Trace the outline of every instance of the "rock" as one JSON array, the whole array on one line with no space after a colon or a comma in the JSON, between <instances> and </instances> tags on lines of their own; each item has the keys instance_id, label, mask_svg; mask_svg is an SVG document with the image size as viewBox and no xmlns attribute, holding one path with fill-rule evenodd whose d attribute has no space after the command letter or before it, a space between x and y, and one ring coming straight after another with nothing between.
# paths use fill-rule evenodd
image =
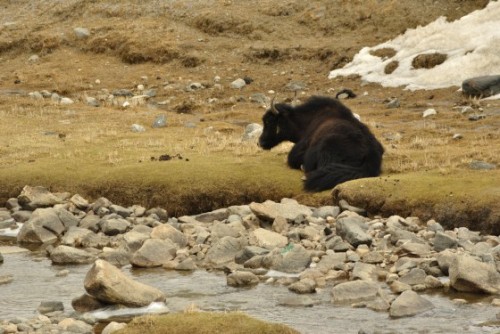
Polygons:
<instances>
[{"instance_id":1,"label":"rock","mask_svg":"<svg viewBox=\"0 0 500 334\"><path fill-rule=\"evenodd\" d=\"M399 294L405 291L410 290L412 289L410 285L402 282L398 280L396 280L390 284L390 288L393 293L398 294Z\"/></svg>"},{"instance_id":2,"label":"rock","mask_svg":"<svg viewBox=\"0 0 500 334\"><path fill-rule=\"evenodd\" d=\"M171 240L153 239L149 239L144 242L141 248L134 253L130 261L134 266L141 267L156 267L161 266L165 263L171 260L175 257L177 251L177 247Z\"/></svg>"},{"instance_id":3,"label":"rock","mask_svg":"<svg viewBox=\"0 0 500 334\"><path fill-rule=\"evenodd\" d=\"M74 101L72 99L65 97L64 97L60 99L59 102L62 105L67 105L74 104Z\"/></svg>"},{"instance_id":4,"label":"rock","mask_svg":"<svg viewBox=\"0 0 500 334\"><path fill-rule=\"evenodd\" d=\"M231 88L236 89L241 89L246 86L246 83L244 79L239 78L235 80L230 84L230 86Z\"/></svg>"},{"instance_id":5,"label":"rock","mask_svg":"<svg viewBox=\"0 0 500 334\"><path fill-rule=\"evenodd\" d=\"M13 280L13 276L11 275L0 275L0 285L11 283Z\"/></svg>"},{"instance_id":6,"label":"rock","mask_svg":"<svg viewBox=\"0 0 500 334\"><path fill-rule=\"evenodd\" d=\"M170 225L166 224L161 224L161 225L154 227L151 232L151 238L156 239L170 240L180 248L186 247L187 243L187 239L185 235L181 232L175 228Z\"/></svg>"},{"instance_id":7,"label":"rock","mask_svg":"<svg viewBox=\"0 0 500 334\"><path fill-rule=\"evenodd\" d=\"M391 305L389 312L390 316L396 318L409 316L413 316L420 313L430 310L434 308L434 306L431 302L420 296L416 292L409 290L407 290L397 297Z\"/></svg>"},{"instance_id":8,"label":"rock","mask_svg":"<svg viewBox=\"0 0 500 334\"><path fill-rule=\"evenodd\" d=\"M411 285L425 284L425 279L427 275L423 269L415 268L413 268L406 274L400 277L399 281L406 284Z\"/></svg>"},{"instance_id":9,"label":"rock","mask_svg":"<svg viewBox=\"0 0 500 334\"><path fill-rule=\"evenodd\" d=\"M56 211L52 208L46 208L44 209L36 209L33 213L29 221L24 223L17 237L18 242L23 243L30 243L39 244L55 242L58 238L65 230L65 228L58 216Z\"/></svg>"},{"instance_id":10,"label":"rock","mask_svg":"<svg viewBox=\"0 0 500 334\"><path fill-rule=\"evenodd\" d=\"M314 279L308 278L304 278L306 279L301 279L300 281L293 283L288 287L289 290L299 294L303 294L314 293L316 292L316 287L317 285Z\"/></svg>"},{"instance_id":11,"label":"rock","mask_svg":"<svg viewBox=\"0 0 500 334\"><path fill-rule=\"evenodd\" d=\"M226 220L229 216L229 210L225 208L221 208L223 209L219 209L197 215L194 217L197 221L207 223L211 223L215 221L215 220L220 221L222 221Z\"/></svg>"},{"instance_id":12,"label":"rock","mask_svg":"<svg viewBox=\"0 0 500 334\"><path fill-rule=\"evenodd\" d=\"M496 168L496 165L489 163L481 161L473 161L469 164L469 168L475 170L492 170Z\"/></svg>"},{"instance_id":13,"label":"rock","mask_svg":"<svg viewBox=\"0 0 500 334\"><path fill-rule=\"evenodd\" d=\"M398 108L400 107L400 103L399 99L395 98L390 98L386 104L386 107L390 109L394 108Z\"/></svg>"},{"instance_id":14,"label":"rock","mask_svg":"<svg viewBox=\"0 0 500 334\"><path fill-rule=\"evenodd\" d=\"M423 116L421 117L426 118L437 114L437 112L434 108L430 108L428 109L423 112Z\"/></svg>"},{"instance_id":15,"label":"rock","mask_svg":"<svg viewBox=\"0 0 500 334\"><path fill-rule=\"evenodd\" d=\"M235 287L250 286L256 285L260 282L258 276L250 272L244 271L238 271L233 273L232 273L227 276L227 285Z\"/></svg>"},{"instance_id":16,"label":"rock","mask_svg":"<svg viewBox=\"0 0 500 334\"><path fill-rule=\"evenodd\" d=\"M401 251L405 252L412 255L422 257L428 254L432 251L431 250L430 246L428 244L412 242L407 242L402 245L401 246Z\"/></svg>"},{"instance_id":17,"label":"rock","mask_svg":"<svg viewBox=\"0 0 500 334\"><path fill-rule=\"evenodd\" d=\"M101 231L106 235L110 236L114 236L116 235L125 233L130 226L132 226L130 222L124 219L118 218L111 218L113 219L109 219L101 221L100 226Z\"/></svg>"},{"instance_id":18,"label":"rock","mask_svg":"<svg viewBox=\"0 0 500 334\"><path fill-rule=\"evenodd\" d=\"M265 260L269 268L282 272L289 273L297 273L303 271L309 265L311 261L311 257L309 253L303 246L296 244L291 244L282 249L275 249L265 256Z\"/></svg>"},{"instance_id":19,"label":"rock","mask_svg":"<svg viewBox=\"0 0 500 334\"><path fill-rule=\"evenodd\" d=\"M92 263L96 259L95 255L87 252L87 251L68 246L63 245L59 245L50 252L50 256L51 260L54 264L83 264Z\"/></svg>"},{"instance_id":20,"label":"rock","mask_svg":"<svg viewBox=\"0 0 500 334\"><path fill-rule=\"evenodd\" d=\"M98 255L100 259L102 259L108 262L117 267L121 267L129 264L131 255L128 251L124 249L104 248L102 253Z\"/></svg>"},{"instance_id":21,"label":"rock","mask_svg":"<svg viewBox=\"0 0 500 334\"><path fill-rule=\"evenodd\" d=\"M285 90L297 92L295 91L301 91L305 90L307 86L304 82L298 81L294 81L287 83L285 87Z\"/></svg>"},{"instance_id":22,"label":"rock","mask_svg":"<svg viewBox=\"0 0 500 334\"><path fill-rule=\"evenodd\" d=\"M370 281L376 281L378 277L377 274L377 267L374 265L360 262L356 262L353 269L352 274L352 278L354 279L358 279Z\"/></svg>"},{"instance_id":23,"label":"rock","mask_svg":"<svg viewBox=\"0 0 500 334\"><path fill-rule=\"evenodd\" d=\"M84 286L87 292L102 302L110 304L120 304L132 307L137 307L146 306L153 302L164 302L166 297L163 292L155 288L133 280L127 276L114 266L103 260L97 260L87 274L84 281Z\"/></svg>"},{"instance_id":24,"label":"rock","mask_svg":"<svg viewBox=\"0 0 500 334\"><path fill-rule=\"evenodd\" d=\"M70 227L68 230L61 239L61 244L69 246L73 246L76 247L81 246L82 240L89 236L89 235L93 233L91 230L85 228L77 227Z\"/></svg>"},{"instance_id":25,"label":"rock","mask_svg":"<svg viewBox=\"0 0 500 334\"><path fill-rule=\"evenodd\" d=\"M483 98L498 94L500 93L500 75L490 75L488 76L483 76L471 78L463 81L462 84L462 90L464 94L475 97L479 97Z\"/></svg>"},{"instance_id":26,"label":"rock","mask_svg":"<svg viewBox=\"0 0 500 334\"><path fill-rule=\"evenodd\" d=\"M90 32L87 28L77 27L75 29L74 27L74 32L77 38L82 39L88 38L90 36Z\"/></svg>"},{"instance_id":27,"label":"rock","mask_svg":"<svg viewBox=\"0 0 500 334\"><path fill-rule=\"evenodd\" d=\"M371 245L372 240L371 236L366 233L368 227L365 223L364 218L359 216L352 216L338 219L336 225L336 229L337 235L341 236L343 239L353 246L356 247L361 244Z\"/></svg>"},{"instance_id":28,"label":"rock","mask_svg":"<svg viewBox=\"0 0 500 334\"><path fill-rule=\"evenodd\" d=\"M235 262L239 264L243 264L244 263L255 256L264 255L268 254L270 250L261 247L253 246L247 246L235 256Z\"/></svg>"},{"instance_id":29,"label":"rock","mask_svg":"<svg viewBox=\"0 0 500 334\"><path fill-rule=\"evenodd\" d=\"M24 209L33 211L38 208L50 207L63 202L58 196L56 196L47 189L43 187L37 186L38 187L25 186L18 197L18 202L20 206Z\"/></svg>"},{"instance_id":30,"label":"rock","mask_svg":"<svg viewBox=\"0 0 500 334\"><path fill-rule=\"evenodd\" d=\"M374 300L378 293L379 288L377 284L373 282L356 280L357 281L352 281L338 284L331 290L332 302L335 303L349 303L370 300Z\"/></svg>"},{"instance_id":31,"label":"rock","mask_svg":"<svg viewBox=\"0 0 500 334\"><path fill-rule=\"evenodd\" d=\"M123 218L127 218L131 216L134 210L127 208L114 204L113 204L109 206L109 210L113 213L115 213L117 214Z\"/></svg>"},{"instance_id":32,"label":"rock","mask_svg":"<svg viewBox=\"0 0 500 334\"><path fill-rule=\"evenodd\" d=\"M88 294L84 294L83 296L77 297L72 300L71 304L74 310L81 313L90 312L104 307L108 305L100 301L96 298Z\"/></svg>"},{"instance_id":33,"label":"rock","mask_svg":"<svg viewBox=\"0 0 500 334\"><path fill-rule=\"evenodd\" d=\"M156 117L152 125L153 128L161 128L166 127L167 123L166 115L164 114L163 114L156 116Z\"/></svg>"},{"instance_id":34,"label":"rock","mask_svg":"<svg viewBox=\"0 0 500 334\"><path fill-rule=\"evenodd\" d=\"M226 236L217 241L208 251L204 260L209 264L217 266L226 263L230 261L234 261L235 256L246 246L246 240L243 238L237 238Z\"/></svg>"},{"instance_id":35,"label":"rock","mask_svg":"<svg viewBox=\"0 0 500 334\"><path fill-rule=\"evenodd\" d=\"M131 129L131 131L137 133L144 132L146 131L144 127L142 125L136 124L132 124Z\"/></svg>"},{"instance_id":36,"label":"rock","mask_svg":"<svg viewBox=\"0 0 500 334\"><path fill-rule=\"evenodd\" d=\"M62 330L63 331L70 333L82 333L80 334L92 333L93 329L92 325L90 325L81 320L78 320L70 318L68 318L61 320L58 324L58 328Z\"/></svg>"},{"instance_id":37,"label":"rock","mask_svg":"<svg viewBox=\"0 0 500 334\"><path fill-rule=\"evenodd\" d=\"M337 206L323 206L312 210L313 211L312 216L314 217L321 218L325 219L329 217L333 217L334 218L338 216L340 212L340 208Z\"/></svg>"},{"instance_id":38,"label":"rock","mask_svg":"<svg viewBox=\"0 0 500 334\"><path fill-rule=\"evenodd\" d=\"M242 141L246 141L255 140L259 138L262 133L263 129L262 125L255 123L251 123L246 126L245 129L242 139Z\"/></svg>"},{"instance_id":39,"label":"rock","mask_svg":"<svg viewBox=\"0 0 500 334\"><path fill-rule=\"evenodd\" d=\"M128 326L127 325L126 323L121 323L113 321L112 321L102 330L101 334L111 334L119 330L123 329Z\"/></svg>"},{"instance_id":40,"label":"rock","mask_svg":"<svg viewBox=\"0 0 500 334\"><path fill-rule=\"evenodd\" d=\"M445 233L441 232L437 232L434 239L433 243L434 243L433 247L435 251L440 252L446 249L453 248L457 248L458 243L457 239Z\"/></svg>"},{"instance_id":41,"label":"rock","mask_svg":"<svg viewBox=\"0 0 500 334\"><path fill-rule=\"evenodd\" d=\"M500 274L492 263L483 263L468 255L456 255L449 268L450 283L453 288L459 291L468 292L477 292L495 294L500 294Z\"/></svg>"},{"instance_id":42,"label":"rock","mask_svg":"<svg viewBox=\"0 0 500 334\"><path fill-rule=\"evenodd\" d=\"M95 107L99 107L100 105L100 101L93 97L86 96L85 99L85 103L89 106Z\"/></svg>"},{"instance_id":43,"label":"rock","mask_svg":"<svg viewBox=\"0 0 500 334\"><path fill-rule=\"evenodd\" d=\"M250 204L250 208L255 215L260 219L265 221L272 222L279 216L285 218L289 222L294 222L303 220L304 218L312 215L312 211L309 207L302 205L298 204L295 200L288 199L284 199L279 203L268 200L263 203L257 203L253 202Z\"/></svg>"},{"instance_id":44,"label":"rock","mask_svg":"<svg viewBox=\"0 0 500 334\"><path fill-rule=\"evenodd\" d=\"M294 307L311 307L315 305L313 304L316 304L312 298L306 295L293 295L291 296L287 296L282 298L278 300L277 305L283 306Z\"/></svg>"},{"instance_id":45,"label":"rock","mask_svg":"<svg viewBox=\"0 0 500 334\"><path fill-rule=\"evenodd\" d=\"M37 311L42 314L46 314L51 313L57 311L63 311L64 309L63 303L58 301L42 301L39 306L38 305Z\"/></svg>"},{"instance_id":46,"label":"rock","mask_svg":"<svg viewBox=\"0 0 500 334\"><path fill-rule=\"evenodd\" d=\"M255 239L255 245L266 249L271 250L275 248L280 248L285 247L288 243L288 238L277 233L262 228L258 228L250 233L250 239Z\"/></svg>"}]
</instances>

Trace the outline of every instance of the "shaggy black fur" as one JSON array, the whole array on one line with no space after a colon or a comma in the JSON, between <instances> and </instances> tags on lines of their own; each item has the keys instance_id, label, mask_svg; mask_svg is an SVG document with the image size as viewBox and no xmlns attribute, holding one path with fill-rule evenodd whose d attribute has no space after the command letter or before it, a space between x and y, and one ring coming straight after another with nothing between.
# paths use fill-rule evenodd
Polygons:
<instances>
[{"instance_id":1,"label":"shaggy black fur","mask_svg":"<svg viewBox=\"0 0 500 334\"><path fill-rule=\"evenodd\" d=\"M296 169L303 168L307 177L304 186L307 191L320 191L332 188L338 184L349 180L366 177L378 176L381 171L382 157L384 150L382 146L365 124L361 123L346 106L339 101L328 97L313 96L303 104L295 107L287 104L278 104L266 111L263 117L264 128L258 144L264 149L269 150L285 140L295 143L288 156L288 166Z\"/></svg>"}]
</instances>

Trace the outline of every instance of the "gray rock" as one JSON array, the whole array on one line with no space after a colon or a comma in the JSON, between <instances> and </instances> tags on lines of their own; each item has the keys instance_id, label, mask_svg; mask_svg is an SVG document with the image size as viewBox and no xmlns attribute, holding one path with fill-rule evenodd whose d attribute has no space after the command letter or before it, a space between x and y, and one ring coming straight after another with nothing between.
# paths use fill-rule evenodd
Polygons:
<instances>
[{"instance_id":1,"label":"gray rock","mask_svg":"<svg viewBox=\"0 0 500 334\"><path fill-rule=\"evenodd\" d=\"M269 105L270 100L265 94L261 93L255 93L250 96L250 102L255 103L266 106Z\"/></svg>"},{"instance_id":2,"label":"gray rock","mask_svg":"<svg viewBox=\"0 0 500 334\"><path fill-rule=\"evenodd\" d=\"M65 228L65 230L67 230L72 227L75 227L79 225L80 219L67 210L63 208L55 208L56 212L59 218L63 224Z\"/></svg>"},{"instance_id":3,"label":"gray rock","mask_svg":"<svg viewBox=\"0 0 500 334\"><path fill-rule=\"evenodd\" d=\"M180 248L186 247L187 243L187 239L185 235L181 232L175 228L170 225L166 224L162 224L155 227L151 230L151 238L156 239L170 240Z\"/></svg>"},{"instance_id":4,"label":"gray rock","mask_svg":"<svg viewBox=\"0 0 500 334\"><path fill-rule=\"evenodd\" d=\"M357 279L369 281L376 281L378 277L377 276L377 267L374 265L360 262L356 262L353 269L352 276L353 279Z\"/></svg>"},{"instance_id":5,"label":"gray rock","mask_svg":"<svg viewBox=\"0 0 500 334\"><path fill-rule=\"evenodd\" d=\"M321 272L326 273L330 270L334 269L338 267L343 267L346 261L346 254L344 253L334 253L332 254L328 254L324 255L316 265L316 268L321 271Z\"/></svg>"},{"instance_id":6,"label":"gray rock","mask_svg":"<svg viewBox=\"0 0 500 334\"><path fill-rule=\"evenodd\" d=\"M352 216L348 217L344 217L337 220L336 226L336 230L337 234L350 244L355 247L362 244L370 245L372 242L372 237L366 232L368 228L363 217L357 216Z\"/></svg>"},{"instance_id":7,"label":"gray rock","mask_svg":"<svg viewBox=\"0 0 500 334\"><path fill-rule=\"evenodd\" d=\"M246 240L243 238L237 238L226 236L217 241L208 251L206 255L205 260L208 264L213 265L220 265L232 261L234 261L235 257L247 244Z\"/></svg>"},{"instance_id":8,"label":"gray rock","mask_svg":"<svg viewBox=\"0 0 500 334\"><path fill-rule=\"evenodd\" d=\"M496 165L482 161L473 161L469 164L469 168L475 170L492 170L496 168Z\"/></svg>"},{"instance_id":9,"label":"gray rock","mask_svg":"<svg viewBox=\"0 0 500 334\"><path fill-rule=\"evenodd\" d=\"M255 215L260 219L265 221L272 222L278 217L283 217L289 222L296 222L304 219L304 218L312 215L312 211L309 207L299 204L294 200L288 199L284 199L279 203L268 200L263 203L257 203L253 202L250 204L250 208Z\"/></svg>"},{"instance_id":10,"label":"gray rock","mask_svg":"<svg viewBox=\"0 0 500 334\"><path fill-rule=\"evenodd\" d=\"M305 90L307 86L304 82L298 81L293 81L286 84L285 89L289 91L300 91Z\"/></svg>"},{"instance_id":11,"label":"gray rock","mask_svg":"<svg viewBox=\"0 0 500 334\"><path fill-rule=\"evenodd\" d=\"M100 224L100 228L103 233L109 236L112 236L125 233L129 228L130 228L131 224L130 222L124 219L118 218L111 218L113 219L101 220Z\"/></svg>"},{"instance_id":12,"label":"gray rock","mask_svg":"<svg viewBox=\"0 0 500 334\"><path fill-rule=\"evenodd\" d=\"M100 224L99 226L100 220L101 220L99 216L94 214L90 212L79 222L79 227L86 229L88 229L94 232L98 232L100 229Z\"/></svg>"},{"instance_id":13,"label":"gray rock","mask_svg":"<svg viewBox=\"0 0 500 334\"><path fill-rule=\"evenodd\" d=\"M370 300L374 300L378 294L379 286L374 282L357 280L355 281L345 282L337 285L331 290L332 302L335 303L349 303Z\"/></svg>"},{"instance_id":14,"label":"gray rock","mask_svg":"<svg viewBox=\"0 0 500 334\"><path fill-rule=\"evenodd\" d=\"M258 276L250 272L244 271L237 271L233 273L232 273L227 276L227 285L235 287L251 286L259 284L259 280Z\"/></svg>"},{"instance_id":15,"label":"gray rock","mask_svg":"<svg viewBox=\"0 0 500 334\"><path fill-rule=\"evenodd\" d=\"M216 220L218 221L222 221L227 219L228 218L230 213L228 209L226 208L221 208L223 209L219 209L197 215L194 217L197 221L201 222L210 223Z\"/></svg>"},{"instance_id":16,"label":"gray rock","mask_svg":"<svg viewBox=\"0 0 500 334\"><path fill-rule=\"evenodd\" d=\"M364 216L366 215L366 210L362 208L356 207L349 204L346 200L342 199L338 202L340 209L343 211L348 211L352 213L355 213L359 215Z\"/></svg>"},{"instance_id":17,"label":"gray rock","mask_svg":"<svg viewBox=\"0 0 500 334\"><path fill-rule=\"evenodd\" d=\"M304 294L315 293L317 285L314 279L308 278L304 278L297 282L291 284L288 288L291 291L300 294Z\"/></svg>"},{"instance_id":18,"label":"gray rock","mask_svg":"<svg viewBox=\"0 0 500 334\"><path fill-rule=\"evenodd\" d=\"M500 274L492 263L483 263L468 255L463 254L455 256L449 268L450 283L453 288L459 291L468 292L475 292L495 294L500 294Z\"/></svg>"},{"instance_id":19,"label":"gray rock","mask_svg":"<svg viewBox=\"0 0 500 334\"><path fill-rule=\"evenodd\" d=\"M240 224L239 228L233 225L225 224L220 222L217 222L212 226L211 231L212 239L217 240L224 237L229 236L236 238L240 237L242 230L244 231L244 226L243 228Z\"/></svg>"},{"instance_id":20,"label":"gray rock","mask_svg":"<svg viewBox=\"0 0 500 334\"><path fill-rule=\"evenodd\" d=\"M235 80L230 84L231 88L236 89L241 89L246 86L246 83L244 79L239 78Z\"/></svg>"},{"instance_id":21,"label":"gray rock","mask_svg":"<svg viewBox=\"0 0 500 334\"><path fill-rule=\"evenodd\" d=\"M247 246L235 256L235 262L239 264L243 264L244 263L255 256L261 255L265 255L269 253L269 250L261 247L253 246Z\"/></svg>"},{"instance_id":22,"label":"gray rock","mask_svg":"<svg viewBox=\"0 0 500 334\"><path fill-rule=\"evenodd\" d=\"M419 268L413 268L406 274L400 277L399 281L406 284L411 285L424 284L425 282L426 276L427 276L424 270Z\"/></svg>"},{"instance_id":23,"label":"gray rock","mask_svg":"<svg viewBox=\"0 0 500 334\"><path fill-rule=\"evenodd\" d=\"M59 235L60 237L65 230L65 228L58 216L56 212L53 208L47 208L43 209L37 209L34 211L30 220L24 223L17 237L18 242L23 243L32 243L36 244L47 243L51 243L57 240Z\"/></svg>"},{"instance_id":24,"label":"gray rock","mask_svg":"<svg viewBox=\"0 0 500 334\"><path fill-rule=\"evenodd\" d=\"M483 98L498 94L500 93L500 75L490 75L488 76L483 76L471 78L463 81L462 84L462 90L464 94L475 97L479 97Z\"/></svg>"},{"instance_id":25,"label":"gray rock","mask_svg":"<svg viewBox=\"0 0 500 334\"><path fill-rule=\"evenodd\" d=\"M93 232L87 229L78 227L70 227L63 237L61 239L61 244L70 246L77 247L81 246L82 240L89 235L93 233Z\"/></svg>"},{"instance_id":26,"label":"gray rock","mask_svg":"<svg viewBox=\"0 0 500 334\"><path fill-rule=\"evenodd\" d=\"M307 268L311 261L311 256L307 250L302 246L298 244L291 244L282 249L275 249L268 254L265 258L269 268L279 271L287 273L298 273L302 271Z\"/></svg>"},{"instance_id":27,"label":"gray rock","mask_svg":"<svg viewBox=\"0 0 500 334\"><path fill-rule=\"evenodd\" d=\"M95 255L87 252L87 251L64 245L59 245L50 252L50 256L51 260L54 264L83 264L92 263L96 259Z\"/></svg>"},{"instance_id":28,"label":"gray rock","mask_svg":"<svg viewBox=\"0 0 500 334\"><path fill-rule=\"evenodd\" d=\"M147 239L143 244L141 248L134 253L130 261L134 266L141 267L156 267L161 266L167 262L171 260L176 257L177 248L175 244L170 240L154 239Z\"/></svg>"},{"instance_id":29,"label":"gray rock","mask_svg":"<svg viewBox=\"0 0 500 334\"><path fill-rule=\"evenodd\" d=\"M123 329L128 326L127 325L126 323L121 323L113 321L108 324L104 328L101 333L102 334L111 334L119 330Z\"/></svg>"},{"instance_id":30,"label":"gray rock","mask_svg":"<svg viewBox=\"0 0 500 334\"><path fill-rule=\"evenodd\" d=\"M93 97L86 96L85 99L85 103L89 106L96 107L100 107L100 101Z\"/></svg>"},{"instance_id":31,"label":"gray rock","mask_svg":"<svg viewBox=\"0 0 500 334\"><path fill-rule=\"evenodd\" d=\"M440 252L446 249L452 248L456 248L458 244L458 240L448 234L441 232L437 232L433 242L435 242L434 243L433 247L435 251Z\"/></svg>"},{"instance_id":32,"label":"gray rock","mask_svg":"<svg viewBox=\"0 0 500 334\"><path fill-rule=\"evenodd\" d=\"M46 188L38 186L37 187L25 186L18 197L18 202L20 206L24 208L32 211L38 208L50 207L63 202L61 199L52 193Z\"/></svg>"},{"instance_id":33,"label":"gray rock","mask_svg":"<svg viewBox=\"0 0 500 334\"><path fill-rule=\"evenodd\" d=\"M167 123L167 119L165 114L161 114L157 116L156 117L152 125L153 128L161 128L166 127Z\"/></svg>"},{"instance_id":34,"label":"gray rock","mask_svg":"<svg viewBox=\"0 0 500 334\"><path fill-rule=\"evenodd\" d=\"M38 307L37 310L39 313L44 314L51 313L57 311L62 311L64 310L64 306L62 302L58 301L42 301Z\"/></svg>"},{"instance_id":35,"label":"gray rock","mask_svg":"<svg viewBox=\"0 0 500 334\"><path fill-rule=\"evenodd\" d=\"M123 218L127 218L131 216L134 210L117 205L113 204L109 206L110 211L117 214Z\"/></svg>"},{"instance_id":36,"label":"gray rock","mask_svg":"<svg viewBox=\"0 0 500 334\"><path fill-rule=\"evenodd\" d=\"M72 318L68 318L61 320L57 325L58 329L59 329L67 333L78 333L83 334L92 333L93 329L92 325L88 324L81 320L77 320Z\"/></svg>"},{"instance_id":37,"label":"gray rock","mask_svg":"<svg viewBox=\"0 0 500 334\"><path fill-rule=\"evenodd\" d=\"M407 290L397 297L391 305L389 312L390 316L395 318L411 316L430 310L434 308L434 306L431 302L420 296L416 292L409 290Z\"/></svg>"},{"instance_id":38,"label":"gray rock","mask_svg":"<svg viewBox=\"0 0 500 334\"><path fill-rule=\"evenodd\" d=\"M121 267L129 264L130 262L131 254L124 249L121 248L117 249L109 249L105 248L103 252L98 255L100 259L102 259L117 267Z\"/></svg>"},{"instance_id":39,"label":"gray rock","mask_svg":"<svg viewBox=\"0 0 500 334\"><path fill-rule=\"evenodd\" d=\"M92 311L103 308L104 307L108 305L100 301L96 298L88 294L84 294L84 295L72 299L71 304L74 310L78 312L83 313Z\"/></svg>"},{"instance_id":40,"label":"gray rock","mask_svg":"<svg viewBox=\"0 0 500 334\"><path fill-rule=\"evenodd\" d=\"M131 131L136 133L145 132L146 130L143 125L137 124L132 124L131 129Z\"/></svg>"},{"instance_id":41,"label":"gray rock","mask_svg":"<svg viewBox=\"0 0 500 334\"><path fill-rule=\"evenodd\" d=\"M87 38L90 36L90 32L87 28L77 27L75 29L74 27L74 32L77 38L82 39Z\"/></svg>"},{"instance_id":42,"label":"gray rock","mask_svg":"<svg viewBox=\"0 0 500 334\"><path fill-rule=\"evenodd\" d=\"M271 250L275 248L280 248L285 247L288 243L288 238L277 233L262 228L258 228L250 233L250 240L254 240L255 245L263 248Z\"/></svg>"},{"instance_id":43,"label":"gray rock","mask_svg":"<svg viewBox=\"0 0 500 334\"><path fill-rule=\"evenodd\" d=\"M136 281L130 278L114 266L103 260L97 260L87 274L84 281L84 286L87 292L102 302L110 304L120 304L132 307L139 307L146 306L155 301L160 302L165 301L165 296L163 292L155 288Z\"/></svg>"},{"instance_id":44,"label":"gray rock","mask_svg":"<svg viewBox=\"0 0 500 334\"><path fill-rule=\"evenodd\" d=\"M328 217L332 217L334 218L338 216L340 212L340 208L337 206L323 206L312 210L314 211L313 212L311 216L325 219Z\"/></svg>"},{"instance_id":45,"label":"gray rock","mask_svg":"<svg viewBox=\"0 0 500 334\"><path fill-rule=\"evenodd\" d=\"M431 252L431 248L428 244L413 242L405 242L405 243L401 245L401 250L402 252L416 256L422 257L430 253Z\"/></svg>"},{"instance_id":46,"label":"gray rock","mask_svg":"<svg viewBox=\"0 0 500 334\"><path fill-rule=\"evenodd\" d=\"M316 304L312 298L306 295L294 295L290 296L287 296L282 298L278 300L277 304L281 306L296 307L311 307L315 305Z\"/></svg>"},{"instance_id":47,"label":"gray rock","mask_svg":"<svg viewBox=\"0 0 500 334\"><path fill-rule=\"evenodd\" d=\"M112 95L117 96L128 97L132 97L134 95L132 91L127 89L117 89L112 92Z\"/></svg>"},{"instance_id":48,"label":"gray rock","mask_svg":"<svg viewBox=\"0 0 500 334\"><path fill-rule=\"evenodd\" d=\"M263 129L262 125L255 123L251 123L246 126L245 129L242 139L242 141L246 141L255 140L259 138L262 133Z\"/></svg>"}]
</instances>

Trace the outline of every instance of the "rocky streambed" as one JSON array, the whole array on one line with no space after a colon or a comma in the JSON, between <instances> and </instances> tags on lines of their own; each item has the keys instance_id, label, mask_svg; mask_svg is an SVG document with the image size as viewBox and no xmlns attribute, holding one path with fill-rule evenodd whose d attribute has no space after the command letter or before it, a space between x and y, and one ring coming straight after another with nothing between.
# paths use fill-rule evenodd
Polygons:
<instances>
[{"instance_id":1,"label":"rocky streambed","mask_svg":"<svg viewBox=\"0 0 500 334\"><path fill-rule=\"evenodd\" d=\"M265 320L287 323L304 333L334 333L338 330L370 333L426 331L493 332L500 329L500 236L483 235L465 228L446 230L435 220L422 221L417 217L364 217L362 210L346 205L314 208L302 205L291 199L230 207L192 216L172 217L162 208L145 208L138 205L125 208L102 198L90 203L83 197L66 193L52 193L45 188L27 186L17 198L11 198L0 212L1 242L38 250L32 254L5 252L0 261L0 292L6 297L22 280L25 289L52 291L41 301L34 301L30 311L36 312L33 317L17 317L15 309L8 314L9 305L2 305L3 313L0 332L91 333L98 319L124 321L123 314L131 313L180 311L191 303L205 310L242 310ZM18 278L17 269L9 261L22 264L24 270L34 276L30 279ZM58 284L57 277L72 277L71 286L48 287ZM24 299L29 299L29 291L18 291ZM46 279L41 277L51 267ZM64 307L65 302L71 303L71 308Z\"/></svg>"}]
</instances>

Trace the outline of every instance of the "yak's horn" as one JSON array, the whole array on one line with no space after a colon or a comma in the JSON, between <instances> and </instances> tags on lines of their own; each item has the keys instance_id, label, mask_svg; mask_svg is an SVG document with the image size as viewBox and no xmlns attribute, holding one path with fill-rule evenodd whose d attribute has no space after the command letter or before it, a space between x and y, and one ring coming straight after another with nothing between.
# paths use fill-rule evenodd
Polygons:
<instances>
[{"instance_id":1,"label":"yak's horn","mask_svg":"<svg viewBox=\"0 0 500 334\"><path fill-rule=\"evenodd\" d=\"M276 107L274 103L274 101L276 97L277 96L273 96L272 100L271 98L270 108L271 112L277 115L279 114L279 110Z\"/></svg>"}]
</instances>

